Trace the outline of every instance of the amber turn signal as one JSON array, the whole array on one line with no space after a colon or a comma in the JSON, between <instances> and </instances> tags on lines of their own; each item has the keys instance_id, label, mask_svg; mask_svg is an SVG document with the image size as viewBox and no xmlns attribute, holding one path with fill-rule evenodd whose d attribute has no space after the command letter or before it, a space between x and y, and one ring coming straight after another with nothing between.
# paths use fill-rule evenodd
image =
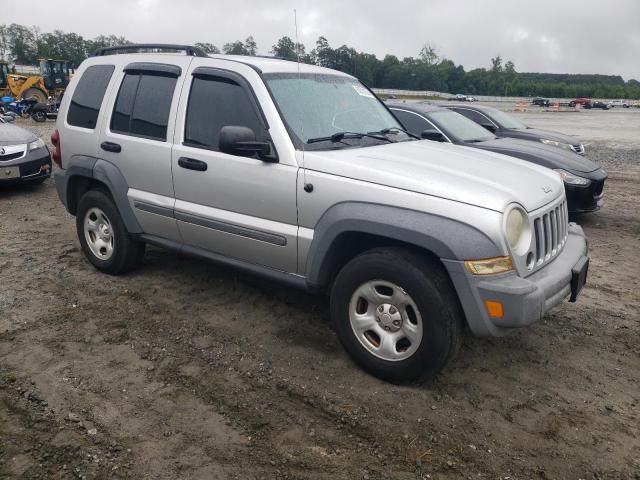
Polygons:
<instances>
[{"instance_id":1,"label":"amber turn signal","mask_svg":"<svg viewBox=\"0 0 640 480\"><path fill-rule=\"evenodd\" d=\"M511 257L506 256L504 257L500 257L477 260L469 260L465 261L465 268L471 273L475 275L487 275L503 273L514 269Z\"/></svg>"},{"instance_id":2,"label":"amber turn signal","mask_svg":"<svg viewBox=\"0 0 640 480\"><path fill-rule=\"evenodd\" d=\"M488 314L490 318L503 318L503 306L501 302L490 300L485 300L485 307Z\"/></svg>"}]
</instances>

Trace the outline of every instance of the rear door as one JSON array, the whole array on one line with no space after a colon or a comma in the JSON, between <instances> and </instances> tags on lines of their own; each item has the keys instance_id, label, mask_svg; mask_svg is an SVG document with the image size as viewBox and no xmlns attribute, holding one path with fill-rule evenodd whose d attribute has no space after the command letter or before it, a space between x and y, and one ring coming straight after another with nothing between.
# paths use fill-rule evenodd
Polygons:
<instances>
[{"instance_id":1,"label":"rear door","mask_svg":"<svg viewBox=\"0 0 640 480\"><path fill-rule=\"evenodd\" d=\"M100 140L101 157L117 166L127 180L129 201L144 232L179 242L180 238L173 214L175 202L172 179L171 153L173 133L183 79L192 57L167 56L167 63L151 62L141 55L121 66L117 74L116 85L113 89L108 107L110 113Z\"/></svg>"},{"instance_id":2,"label":"rear door","mask_svg":"<svg viewBox=\"0 0 640 480\"><path fill-rule=\"evenodd\" d=\"M287 161L288 156L282 155L279 162L268 162L255 157L237 156L221 152L218 145L219 133L223 126L242 126L251 128L256 134L256 140L271 142L275 156L277 152L271 137L269 123L258 101L258 93L268 102L270 98L257 73L248 66L235 62L194 59L184 89L173 151L173 175L176 200L175 214L180 232L186 244L230 257L288 272L297 271L297 216L296 193L297 166ZM255 91L247 77L260 87L260 91Z\"/></svg>"}]
</instances>

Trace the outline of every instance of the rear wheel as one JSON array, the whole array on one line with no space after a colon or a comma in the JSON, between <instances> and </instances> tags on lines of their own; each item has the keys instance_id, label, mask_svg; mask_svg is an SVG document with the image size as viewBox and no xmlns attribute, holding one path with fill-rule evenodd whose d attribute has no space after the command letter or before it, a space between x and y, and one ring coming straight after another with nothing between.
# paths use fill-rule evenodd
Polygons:
<instances>
[{"instance_id":1,"label":"rear wheel","mask_svg":"<svg viewBox=\"0 0 640 480\"><path fill-rule=\"evenodd\" d=\"M39 104L40 103L46 103L47 101L47 95L41 90L37 88L29 88L22 93L22 99L36 98Z\"/></svg>"},{"instance_id":2,"label":"rear wheel","mask_svg":"<svg viewBox=\"0 0 640 480\"><path fill-rule=\"evenodd\" d=\"M408 250L397 248L382 248L372 250L358 256L345 265L336 278L331 294L331 313L337 334L342 344L355 361L372 374L387 380L402 381L437 374L456 354L461 342L463 327L463 316L448 276L438 263Z\"/></svg>"},{"instance_id":3,"label":"rear wheel","mask_svg":"<svg viewBox=\"0 0 640 480\"><path fill-rule=\"evenodd\" d=\"M33 113L32 111L31 116L33 120L39 123L45 122L47 118L46 114L43 110L39 110L34 112Z\"/></svg>"},{"instance_id":4,"label":"rear wheel","mask_svg":"<svg viewBox=\"0 0 640 480\"><path fill-rule=\"evenodd\" d=\"M79 202L76 218L77 233L84 255L98 270L114 275L122 274L134 269L139 265L144 255L145 249L144 243L138 242L130 236L111 197L105 192L101 190L90 190L82 196Z\"/></svg>"}]
</instances>

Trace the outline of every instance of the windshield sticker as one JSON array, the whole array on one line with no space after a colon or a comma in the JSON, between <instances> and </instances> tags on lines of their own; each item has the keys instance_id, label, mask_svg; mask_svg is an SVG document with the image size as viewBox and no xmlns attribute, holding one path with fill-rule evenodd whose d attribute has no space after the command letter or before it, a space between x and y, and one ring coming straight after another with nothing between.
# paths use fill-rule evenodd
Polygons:
<instances>
[{"instance_id":1,"label":"windshield sticker","mask_svg":"<svg viewBox=\"0 0 640 480\"><path fill-rule=\"evenodd\" d=\"M361 85L357 84L354 84L353 87L354 89L359 95L371 98L375 98L374 97L370 91L365 88Z\"/></svg>"}]
</instances>

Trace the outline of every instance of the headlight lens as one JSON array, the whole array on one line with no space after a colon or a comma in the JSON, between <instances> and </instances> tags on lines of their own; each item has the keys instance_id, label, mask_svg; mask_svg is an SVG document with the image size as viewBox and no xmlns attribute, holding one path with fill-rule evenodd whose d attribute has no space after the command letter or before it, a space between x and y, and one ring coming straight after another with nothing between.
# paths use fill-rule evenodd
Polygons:
<instances>
[{"instance_id":1,"label":"headlight lens","mask_svg":"<svg viewBox=\"0 0 640 480\"><path fill-rule=\"evenodd\" d=\"M506 225L506 234L509 245L514 249L516 248L523 234L525 225L525 217L523 212L518 208L514 208L507 214Z\"/></svg>"},{"instance_id":2,"label":"headlight lens","mask_svg":"<svg viewBox=\"0 0 640 480\"><path fill-rule=\"evenodd\" d=\"M540 139L541 143L552 146L564 149L571 151L573 151L571 144L550 140L544 139Z\"/></svg>"},{"instance_id":3,"label":"headlight lens","mask_svg":"<svg viewBox=\"0 0 640 480\"><path fill-rule=\"evenodd\" d=\"M590 180L573 174L565 170L559 169L555 169L560 175L564 183L571 185L576 185L585 186L590 184L591 182Z\"/></svg>"},{"instance_id":4,"label":"headlight lens","mask_svg":"<svg viewBox=\"0 0 640 480\"><path fill-rule=\"evenodd\" d=\"M37 140L32 142L28 144L28 150L30 151L45 147L45 144L43 140L39 138Z\"/></svg>"}]
</instances>

